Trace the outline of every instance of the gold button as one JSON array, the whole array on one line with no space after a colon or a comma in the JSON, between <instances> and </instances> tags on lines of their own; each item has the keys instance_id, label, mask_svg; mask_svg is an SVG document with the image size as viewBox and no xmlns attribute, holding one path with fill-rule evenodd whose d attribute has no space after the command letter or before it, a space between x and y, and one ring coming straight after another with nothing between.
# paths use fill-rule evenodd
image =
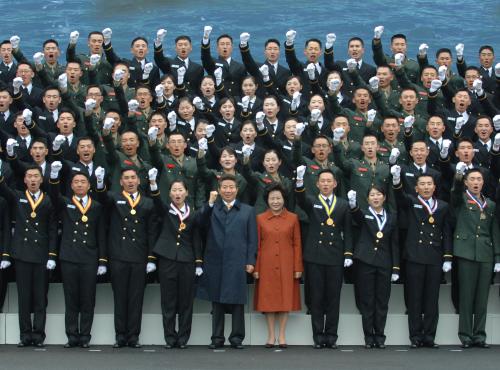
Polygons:
<instances>
[{"instance_id":1,"label":"gold button","mask_svg":"<svg viewBox=\"0 0 500 370\"><path fill-rule=\"evenodd\" d=\"M332 245L334 243L330 242L329 241L329 245Z\"/></svg>"},{"instance_id":2,"label":"gold button","mask_svg":"<svg viewBox=\"0 0 500 370\"><path fill-rule=\"evenodd\" d=\"M73 242L76 242L76 239L73 239Z\"/></svg>"},{"instance_id":3,"label":"gold button","mask_svg":"<svg viewBox=\"0 0 500 370\"><path fill-rule=\"evenodd\" d=\"M320 235L323 235L323 232L320 232ZM28 229L25 230L28 231Z\"/></svg>"},{"instance_id":4,"label":"gold button","mask_svg":"<svg viewBox=\"0 0 500 370\"><path fill-rule=\"evenodd\" d=\"M422 240L419 240L419 243L422 243Z\"/></svg>"},{"instance_id":5,"label":"gold button","mask_svg":"<svg viewBox=\"0 0 500 370\"><path fill-rule=\"evenodd\" d=\"M322 241L320 239L319 244L322 244Z\"/></svg>"},{"instance_id":6,"label":"gold button","mask_svg":"<svg viewBox=\"0 0 500 370\"><path fill-rule=\"evenodd\" d=\"M178 242L175 244L178 246L181 244Z\"/></svg>"}]
</instances>

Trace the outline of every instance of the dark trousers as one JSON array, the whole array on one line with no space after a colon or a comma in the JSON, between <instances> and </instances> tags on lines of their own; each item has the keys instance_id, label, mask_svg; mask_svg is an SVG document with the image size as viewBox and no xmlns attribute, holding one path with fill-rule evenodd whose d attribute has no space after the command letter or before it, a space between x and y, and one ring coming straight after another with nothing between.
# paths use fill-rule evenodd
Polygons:
<instances>
[{"instance_id":1,"label":"dark trousers","mask_svg":"<svg viewBox=\"0 0 500 370\"><path fill-rule=\"evenodd\" d=\"M306 282L306 287L309 291L311 319L312 323L313 339L315 344L326 345L330 345L335 344L338 338L337 332L339 317L340 295L342 286L344 266L337 266L323 265L312 263L306 263L307 267L308 275Z\"/></svg>"},{"instance_id":2,"label":"dark trousers","mask_svg":"<svg viewBox=\"0 0 500 370\"><path fill-rule=\"evenodd\" d=\"M3 307L6 295L7 290L8 278L8 274L6 270L0 270L0 312L3 312ZM12 269L12 268L13 267L9 268Z\"/></svg>"},{"instance_id":3,"label":"dark trousers","mask_svg":"<svg viewBox=\"0 0 500 370\"><path fill-rule=\"evenodd\" d=\"M479 343L486 341L485 323L486 325L488 298L493 268L493 263L487 263L472 261L461 258L457 258L458 262L459 296L459 330L458 335L462 343Z\"/></svg>"},{"instance_id":4,"label":"dark trousers","mask_svg":"<svg viewBox=\"0 0 500 370\"><path fill-rule=\"evenodd\" d=\"M439 294L442 271L441 265L420 264L406 260L406 286L408 297L408 314L409 336L411 342L433 343L435 338L439 315Z\"/></svg>"},{"instance_id":5,"label":"dark trousers","mask_svg":"<svg viewBox=\"0 0 500 370\"><path fill-rule=\"evenodd\" d=\"M114 297L114 318L116 341L121 344L137 344L141 328L142 310L145 287L146 275L146 263L136 263L112 260L110 264L111 281Z\"/></svg>"},{"instance_id":6,"label":"dark trousers","mask_svg":"<svg viewBox=\"0 0 500 370\"><path fill-rule=\"evenodd\" d=\"M189 339L191 331L194 297L195 267L194 263L179 262L160 257L158 273L160 283L162 312L164 333L166 343L171 345L182 344L186 344ZM176 315L178 315L178 331L176 331Z\"/></svg>"},{"instance_id":7,"label":"dark trousers","mask_svg":"<svg viewBox=\"0 0 500 370\"><path fill-rule=\"evenodd\" d=\"M391 269L375 266L356 260L357 268L357 279L356 283L358 287L359 299L359 304L362 317L362 322L365 339L365 344L384 344L386 337L384 334L388 310L388 305L391 289Z\"/></svg>"},{"instance_id":8,"label":"dark trousers","mask_svg":"<svg viewBox=\"0 0 500 370\"><path fill-rule=\"evenodd\" d=\"M232 316L232 326L230 335L228 339L231 345L235 345L242 344L245 336L244 306L243 304L227 304L215 302L212 302L212 335L211 340L213 344L221 345L225 342L224 331L225 313L230 313Z\"/></svg>"},{"instance_id":9,"label":"dark trousers","mask_svg":"<svg viewBox=\"0 0 500 370\"><path fill-rule=\"evenodd\" d=\"M28 343L43 343L45 336L46 310L47 304L48 278L48 274L45 263L32 263L16 260L16 279L18 294L20 338L21 342ZM31 313L33 311L34 315L33 324L31 320Z\"/></svg>"},{"instance_id":10,"label":"dark trousers","mask_svg":"<svg viewBox=\"0 0 500 370\"><path fill-rule=\"evenodd\" d=\"M60 261L65 301L65 325L68 341L71 345L75 345L89 343L91 338L91 331L94 314L97 274L97 260L95 263L85 264Z\"/></svg>"}]
</instances>

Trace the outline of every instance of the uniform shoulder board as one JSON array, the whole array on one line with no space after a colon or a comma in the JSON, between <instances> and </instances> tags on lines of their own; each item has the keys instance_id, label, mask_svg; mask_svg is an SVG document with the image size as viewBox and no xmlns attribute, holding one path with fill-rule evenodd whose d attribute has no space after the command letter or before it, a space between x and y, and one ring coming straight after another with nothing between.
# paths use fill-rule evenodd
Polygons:
<instances>
[{"instance_id":1,"label":"uniform shoulder board","mask_svg":"<svg viewBox=\"0 0 500 370\"><path fill-rule=\"evenodd\" d=\"M422 209L424 207L422 205L418 204L414 204L414 206L413 204L414 208Z\"/></svg>"},{"instance_id":2,"label":"uniform shoulder board","mask_svg":"<svg viewBox=\"0 0 500 370\"><path fill-rule=\"evenodd\" d=\"M126 204L126 201L122 200L117 200L116 204Z\"/></svg>"},{"instance_id":3,"label":"uniform shoulder board","mask_svg":"<svg viewBox=\"0 0 500 370\"><path fill-rule=\"evenodd\" d=\"M323 209L323 206L322 205L314 204L314 208Z\"/></svg>"},{"instance_id":4,"label":"uniform shoulder board","mask_svg":"<svg viewBox=\"0 0 500 370\"><path fill-rule=\"evenodd\" d=\"M130 65L129 70L135 70L135 67L131 66Z\"/></svg>"}]
</instances>

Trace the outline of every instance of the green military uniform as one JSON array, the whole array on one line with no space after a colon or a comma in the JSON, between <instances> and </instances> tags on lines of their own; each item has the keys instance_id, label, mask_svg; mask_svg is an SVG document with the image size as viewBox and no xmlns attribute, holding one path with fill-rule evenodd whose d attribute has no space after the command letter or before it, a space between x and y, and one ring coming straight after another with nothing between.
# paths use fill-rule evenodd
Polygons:
<instances>
[{"instance_id":1,"label":"green military uniform","mask_svg":"<svg viewBox=\"0 0 500 370\"><path fill-rule=\"evenodd\" d=\"M390 166L389 159L390 155L393 148L397 148L400 152L400 156L398 157L397 164L409 164L409 157L404 143L398 140L394 145L384 140L379 143L379 149L377 153L380 160Z\"/></svg>"},{"instance_id":2,"label":"green military uniform","mask_svg":"<svg viewBox=\"0 0 500 370\"><path fill-rule=\"evenodd\" d=\"M463 89L465 86L465 80L457 74L451 73L451 70L449 69L449 73L447 77L447 79L452 88L456 91L457 90ZM419 53L417 56L417 60L419 64L420 70L421 72L426 66L430 66L429 65L427 54L423 56L422 57ZM440 67L435 67L438 68Z\"/></svg>"},{"instance_id":3,"label":"green military uniform","mask_svg":"<svg viewBox=\"0 0 500 370\"><path fill-rule=\"evenodd\" d=\"M76 55L76 44L69 44L67 50L66 54L66 58L67 62L79 61L82 67L83 73L82 80L81 78L82 83L86 84L90 83L89 73L90 63L90 56L83 54ZM95 70L99 84L111 84L112 80L112 76L113 68L109 62L105 58L104 54L101 54L101 60L96 64Z\"/></svg>"},{"instance_id":4,"label":"green military uniform","mask_svg":"<svg viewBox=\"0 0 500 370\"><path fill-rule=\"evenodd\" d=\"M486 339L485 325L486 323L488 298L494 263L500 263L500 230L496 213L496 203L484 197L485 206L482 211L478 205L464 191L464 186L461 176L456 176L451 199L455 214L456 222L454 237L454 254L458 259L459 303L459 329L458 336L462 343L471 345L484 343Z\"/></svg>"},{"instance_id":5,"label":"green military uniform","mask_svg":"<svg viewBox=\"0 0 500 370\"><path fill-rule=\"evenodd\" d=\"M118 100L116 96L115 88L107 85L101 85L104 91L103 103L101 105L105 112L111 109L120 110L120 106ZM127 102L134 99L136 93L134 88L126 86L124 89L123 87L125 98Z\"/></svg>"},{"instance_id":6,"label":"green military uniform","mask_svg":"<svg viewBox=\"0 0 500 370\"><path fill-rule=\"evenodd\" d=\"M382 44L380 39L373 39L372 43L373 57L374 61L377 66L388 66L394 69L395 63L394 59L394 55L390 56L384 53ZM403 67L402 67L412 82L416 83L419 79L420 75L420 69L419 64L415 61L406 57L403 63Z\"/></svg>"},{"instance_id":7,"label":"green military uniform","mask_svg":"<svg viewBox=\"0 0 500 370\"><path fill-rule=\"evenodd\" d=\"M16 60L20 63L24 62L29 64L33 66L33 70L35 71L35 76L33 79L33 85L38 87L43 88L42 82L37 74L35 67L25 56L19 48L13 50L13 55ZM43 66L43 70L45 70L51 79L56 80L61 74L65 73L65 67L57 62L55 65L51 66L44 60L42 64Z\"/></svg>"}]
</instances>

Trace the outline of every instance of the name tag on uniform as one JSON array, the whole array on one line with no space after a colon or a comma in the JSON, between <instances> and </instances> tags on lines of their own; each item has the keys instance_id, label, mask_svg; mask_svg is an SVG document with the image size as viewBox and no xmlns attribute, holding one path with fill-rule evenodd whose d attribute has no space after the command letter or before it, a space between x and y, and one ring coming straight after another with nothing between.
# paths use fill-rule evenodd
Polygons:
<instances>
[{"instance_id":1,"label":"name tag on uniform","mask_svg":"<svg viewBox=\"0 0 500 370\"><path fill-rule=\"evenodd\" d=\"M44 116L39 116L38 119L42 120L46 120L47 118Z\"/></svg>"},{"instance_id":2,"label":"name tag on uniform","mask_svg":"<svg viewBox=\"0 0 500 370\"><path fill-rule=\"evenodd\" d=\"M126 201L120 200L119 200L115 203L118 204L126 204Z\"/></svg>"},{"instance_id":3,"label":"name tag on uniform","mask_svg":"<svg viewBox=\"0 0 500 370\"><path fill-rule=\"evenodd\" d=\"M447 117L447 120L451 121L455 121L457 119L454 117Z\"/></svg>"},{"instance_id":4,"label":"name tag on uniform","mask_svg":"<svg viewBox=\"0 0 500 370\"><path fill-rule=\"evenodd\" d=\"M414 177L414 174L412 173L407 173L409 172L405 173L405 176L412 177Z\"/></svg>"},{"instance_id":5,"label":"name tag on uniform","mask_svg":"<svg viewBox=\"0 0 500 370\"><path fill-rule=\"evenodd\" d=\"M479 149L476 148L472 150L475 152L479 152Z\"/></svg>"},{"instance_id":6,"label":"name tag on uniform","mask_svg":"<svg viewBox=\"0 0 500 370\"><path fill-rule=\"evenodd\" d=\"M76 167L72 167L71 170L80 172L82 170L80 168Z\"/></svg>"},{"instance_id":7,"label":"name tag on uniform","mask_svg":"<svg viewBox=\"0 0 500 370\"><path fill-rule=\"evenodd\" d=\"M224 64L220 63L215 63L216 66L220 67L224 67Z\"/></svg>"},{"instance_id":8,"label":"name tag on uniform","mask_svg":"<svg viewBox=\"0 0 500 370\"><path fill-rule=\"evenodd\" d=\"M198 148L193 147L189 148L193 151L198 152Z\"/></svg>"},{"instance_id":9,"label":"name tag on uniform","mask_svg":"<svg viewBox=\"0 0 500 370\"><path fill-rule=\"evenodd\" d=\"M237 154L241 154L243 152L240 150L236 150L235 151Z\"/></svg>"},{"instance_id":10,"label":"name tag on uniform","mask_svg":"<svg viewBox=\"0 0 500 370\"><path fill-rule=\"evenodd\" d=\"M135 67L131 66L130 65L129 70L135 70Z\"/></svg>"},{"instance_id":11,"label":"name tag on uniform","mask_svg":"<svg viewBox=\"0 0 500 370\"><path fill-rule=\"evenodd\" d=\"M368 219L373 220L374 218L374 217L369 215L365 215L365 219Z\"/></svg>"},{"instance_id":12,"label":"name tag on uniform","mask_svg":"<svg viewBox=\"0 0 500 370\"><path fill-rule=\"evenodd\" d=\"M287 100L288 99L283 99L283 102L285 102L289 104L291 104L291 101Z\"/></svg>"},{"instance_id":13,"label":"name tag on uniform","mask_svg":"<svg viewBox=\"0 0 500 370\"><path fill-rule=\"evenodd\" d=\"M218 126L224 127L227 125L225 123L219 122L218 121Z\"/></svg>"},{"instance_id":14,"label":"name tag on uniform","mask_svg":"<svg viewBox=\"0 0 500 370\"><path fill-rule=\"evenodd\" d=\"M313 206L314 208L323 209L323 206L322 205L314 204Z\"/></svg>"},{"instance_id":15,"label":"name tag on uniform","mask_svg":"<svg viewBox=\"0 0 500 370\"><path fill-rule=\"evenodd\" d=\"M27 199L20 198L19 201L21 203L28 203Z\"/></svg>"},{"instance_id":16,"label":"name tag on uniform","mask_svg":"<svg viewBox=\"0 0 500 370\"><path fill-rule=\"evenodd\" d=\"M186 126L186 123L182 121L179 121L176 123L182 126Z\"/></svg>"},{"instance_id":17,"label":"name tag on uniform","mask_svg":"<svg viewBox=\"0 0 500 370\"><path fill-rule=\"evenodd\" d=\"M293 149L289 146L284 145L283 148L284 149L288 150L292 150Z\"/></svg>"},{"instance_id":18,"label":"name tag on uniform","mask_svg":"<svg viewBox=\"0 0 500 370\"><path fill-rule=\"evenodd\" d=\"M179 65L175 64L172 64L171 67L174 68L179 68Z\"/></svg>"},{"instance_id":19,"label":"name tag on uniform","mask_svg":"<svg viewBox=\"0 0 500 370\"><path fill-rule=\"evenodd\" d=\"M77 209L76 208L74 205L69 204L68 203L67 208L73 209Z\"/></svg>"},{"instance_id":20,"label":"name tag on uniform","mask_svg":"<svg viewBox=\"0 0 500 370\"><path fill-rule=\"evenodd\" d=\"M174 215L178 215L177 214L174 210L170 209L169 212L170 213Z\"/></svg>"},{"instance_id":21,"label":"name tag on uniform","mask_svg":"<svg viewBox=\"0 0 500 370\"><path fill-rule=\"evenodd\" d=\"M424 207L422 205L418 204L414 204L414 206L413 204L414 208L422 209Z\"/></svg>"}]
</instances>

